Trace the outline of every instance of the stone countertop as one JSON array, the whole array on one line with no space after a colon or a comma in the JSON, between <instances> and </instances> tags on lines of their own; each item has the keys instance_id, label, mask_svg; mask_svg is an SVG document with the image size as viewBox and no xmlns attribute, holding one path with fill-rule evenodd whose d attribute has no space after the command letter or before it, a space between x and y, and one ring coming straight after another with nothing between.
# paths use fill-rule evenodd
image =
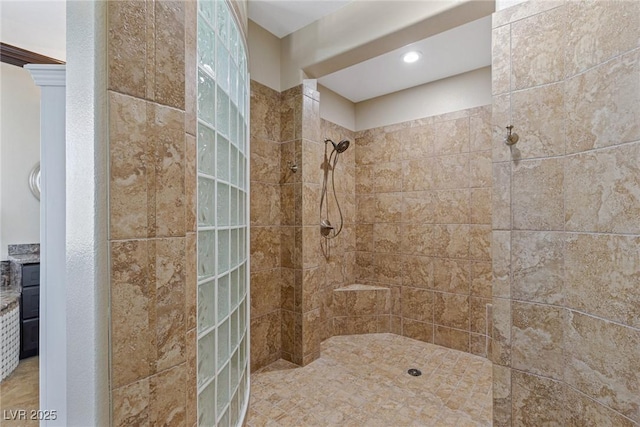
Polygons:
<instances>
[{"instance_id":1,"label":"stone countertop","mask_svg":"<svg viewBox=\"0 0 640 427\"><path fill-rule=\"evenodd\" d=\"M39 263L40 261L40 254L38 253L36 254L27 254L13 255L9 255L8 258L9 261L14 262L18 264L24 264Z\"/></svg>"},{"instance_id":2,"label":"stone countertop","mask_svg":"<svg viewBox=\"0 0 640 427\"><path fill-rule=\"evenodd\" d=\"M0 315L11 310L19 304L20 291L15 289L0 289Z\"/></svg>"}]
</instances>

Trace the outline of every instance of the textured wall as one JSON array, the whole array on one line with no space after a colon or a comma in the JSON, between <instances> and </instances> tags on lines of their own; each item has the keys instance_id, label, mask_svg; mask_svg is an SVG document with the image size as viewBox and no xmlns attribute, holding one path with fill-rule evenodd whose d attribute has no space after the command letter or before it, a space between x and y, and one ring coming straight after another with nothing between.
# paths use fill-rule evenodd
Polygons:
<instances>
[{"instance_id":1,"label":"textured wall","mask_svg":"<svg viewBox=\"0 0 640 427\"><path fill-rule=\"evenodd\" d=\"M487 305L491 300L491 163L490 108L479 107L359 132L356 136L356 240L357 256L356 279L358 283L389 287L391 291L391 332L480 355L487 354Z\"/></svg>"},{"instance_id":2,"label":"textured wall","mask_svg":"<svg viewBox=\"0 0 640 427\"><path fill-rule=\"evenodd\" d=\"M303 85L280 93L252 81L252 369L258 369L280 357L304 365L318 357L321 341L335 334L392 331L416 338L484 355L488 346L486 306L490 301L491 166L489 110L483 107L357 133L318 118L319 97L315 90ZM326 137L338 142L343 139L352 140L352 146L341 155L336 170L336 188L343 212L345 224L341 236L328 242L319 236L319 209L323 175L330 149L322 142ZM334 290L357 282L391 288L394 302L393 323L388 315L379 316L374 301L369 315L349 316L334 312ZM329 218L336 227L340 217L330 191ZM297 174L288 169L290 162L298 165ZM439 171L431 175L432 164Z\"/></svg>"},{"instance_id":3,"label":"textured wall","mask_svg":"<svg viewBox=\"0 0 640 427\"><path fill-rule=\"evenodd\" d=\"M496 13L493 22L493 272L493 299L494 426L589 425L631 426L640 424L640 324L638 315L640 304L640 122L640 3L635 1L581 2L526 2ZM507 125L513 124L521 139L511 151L502 143Z\"/></svg>"},{"instance_id":4,"label":"textured wall","mask_svg":"<svg viewBox=\"0 0 640 427\"><path fill-rule=\"evenodd\" d=\"M281 288L282 276L280 246L284 211L281 210L281 180L280 133L281 97L280 93L251 80L251 117L250 175L251 187L250 193L251 215L250 229L251 241L250 253L251 259L251 309L250 313L251 321L251 370L258 369L281 358Z\"/></svg>"},{"instance_id":5,"label":"textured wall","mask_svg":"<svg viewBox=\"0 0 640 427\"><path fill-rule=\"evenodd\" d=\"M344 211L345 227L342 234L327 246L319 232L319 206L325 154L324 137L338 141L344 138L354 141L353 132L321 120L319 114L319 93L310 87L299 86L280 93L252 80L251 85L251 125L252 129L251 160L251 323L251 343L252 371L281 358L303 365L319 357L321 340L333 335L332 310L333 288L352 283L355 260L354 206L355 168L353 147L341 156L336 173L338 195ZM339 220L332 200L331 220L335 223ZM299 167L295 173L289 167L294 164Z\"/></svg>"},{"instance_id":6,"label":"textured wall","mask_svg":"<svg viewBox=\"0 0 640 427\"><path fill-rule=\"evenodd\" d=\"M196 421L196 399L195 395L196 259L196 201L195 79L185 79L185 75L195 76L195 58L196 2L142 1L138 2L108 2L108 46L109 151L110 163L109 192L109 225L111 288L111 392L113 425L194 425Z\"/></svg>"},{"instance_id":7,"label":"textured wall","mask_svg":"<svg viewBox=\"0 0 640 427\"><path fill-rule=\"evenodd\" d=\"M282 92L282 143L281 147L283 192L282 197L283 214L286 225L282 231L281 248L283 272L282 292L283 308L282 340L283 358L303 366L320 356L320 310L318 294L325 273L321 266L317 210L321 168L319 98L318 92L309 87L301 85ZM295 163L299 168L295 174L290 170L289 165Z\"/></svg>"},{"instance_id":8,"label":"textured wall","mask_svg":"<svg viewBox=\"0 0 640 427\"><path fill-rule=\"evenodd\" d=\"M344 226L340 235L334 239L327 241L321 240L322 256L320 264L324 272L324 280L320 285L320 307L321 341L343 331L340 325L336 325L335 318L338 313L334 313L334 289L350 285L355 283L356 243L356 216L355 193L356 174L355 155L356 151L355 132L325 120L321 120L321 128L322 140L328 138L337 143L346 138L350 141L350 147L340 155L335 172L335 185L337 197L343 214ZM339 215L333 194L330 174L328 178L327 200L324 205L329 207L329 218L333 226L339 227ZM312 214L318 218L320 201L319 197L315 201L317 208ZM330 142L326 147L326 162L331 152L332 148ZM325 159L324 142L322 148L322 158ZM324 209L323 218L327 217Z\"/></svg>"}]
</instances>

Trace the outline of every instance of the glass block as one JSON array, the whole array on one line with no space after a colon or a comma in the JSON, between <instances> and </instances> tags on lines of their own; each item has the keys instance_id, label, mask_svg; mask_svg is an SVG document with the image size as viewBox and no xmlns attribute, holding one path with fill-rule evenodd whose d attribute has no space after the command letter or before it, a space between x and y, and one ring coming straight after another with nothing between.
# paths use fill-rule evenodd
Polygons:
<instances>
[{"instance_id":1,"label":"glass block","mask_svg":"<svg viewBox=\"0 0 640 427\"><path fill-rule=\"evenodd\" d=\"M224 364L228 361L230 356L229 351L229 320L226 320L218 329L218 345L217 360L219 366ZM223 370L224 371L225 369L228 375L228 363ZM219 382L221 376L219 373L218 378Z\"/></svg>"},{"instance_id":2,"label":"glass block","mask_svg":"<svg viewBox=\"0 0 640 427\"><path fill-rule=\"evenodd\" d=\"M217 5L216 27L217 27L218 34L225 46L228 45L228 34L230 18L228 10L226 5L224 1L216 1Z\"/></svg>"},{"instance_id":3,"label":"glass block","mask_svg":"<svg viewBox=\"0 0 640 427\"><path fill-rule=\"evenodd\" d=\"M245 339L244 338L246 319L246 307L244 301L240 304L239 309L239 332L241 339Z\"/></svg>"},{"instance_id":4,"label":"glass block","mask_svg":"<svg viewBox=\"0 0 640 427\"><path fill-rule=\"evenodd\" d=\"M231 427L229 413L229 409L227 409L222 416L218 422L218 423L216 427Z\"/></svg>"},{"instance_id":5,"label":"glass block","mask_svg":"<svg viewBox=\"0 0 640 427\"><path fill-rule=\"evenodd\" d=\"M215 281L213 280L198 285L198 331L199 333L215 325Z\"/></svg>"},{"instance_id":6,"label":"glass block","mask_svg":"<svg viewBox=\"0 0 640 427\"><path fill-rule=\"evenodd\" d=\"M246 55L246 54L243 43L239 43L238 61L238 65L240 74L244 76L245 75Z\"/></svg>"},{"instance_id":7,"label":"glass block","mask_svg":"<svg viewBox=\"0 0 640 427\"><path fill-rule=\"evenodd\" d=\"M221 88L228 93L229 91L229 72L230 63L229 52L220 43L220 39L217 39L218 43L216 47L216 80Z\"/></svg>"},{"instance_id":8,"label":"glass block","mask_svg":"<svg viewBox=\"0 0 640 427\"><path fill-rule=\"evenodd\" d=\"M217 380L217 394L216 392L217 400L216 400L218 412L224 409L229 402L229 375L230 377L229 368L229 364L227 364L222 370L219 374Z\"/></svg>"},{"instance_id":9,"label":"glass block","mask_svg":"<svg viewBox=\"0 0 640 427\"><path fill-rule=\"evenodd\" d=\"M244 370L242 370L241 381L240 379L238 390L239 399L239 403L241 410L244 408L246 396L246 388Z\"/></svg>"},{"instance_id":10,"label":"glass block","mask_svg":"<svg viewBox=\"0 0 640 427\"><path fill-rule=\"evenodd\" d=\"M227 137L229 136L229 101L228 96L220 86L217 87L216 111L216 129L222 134Z\"/></svg>"},{"instance_id":11,"label":"glass block","mask_svg":"<svg viewBox=\"0 0 640 427\"><path fill-rule=\"evenodd\" d=\"M239 153L238 170L238 188L246 191L247 184L248 180L247 175L248 156L242 153L241 149Z\"/></svg>"},{"instance_id":12,"label":"glass block","mask_svg":"<svg viewBox=\"0 0 640 427\"><path fill-rule=\"evenodd\" d=\"M216 422L215 403L216 403L215 392L216 385L214 380L198 395L198 425L202 427L214 426Z\"/></svg>"},{"instance_id":13,"label":"glass block","mask_svg":"<svg viewBox=\"0 0 640 427\"><path fill-rule=\"evenodd\" d=\"M198 117L212 126L214 125L214 121L216 116L215 83L212 78L202 71L198 69Z\"/></svg>"},{"instance_id":14,"label":"glass block","mask_svg":"<svg viewBox=\"0 0 640 427\"><path fill-rule=\"evenodd\" d=\"M229 143L227 139L222 136L223 135L218 134L217 147L217 178L222 180L229 181Z\"/></svg>"},{"instance_id":15,"label":"glass block","mask_svg":"<svg viewBox=\"0 0 640 427\"><path fill-rule=\"evenodd\" d=\"M246 149L247 133L247 122L246 118L241 115L239 115L239 136L241 143L240 147L242 152L247 156L248 156ZM239 110L240 113L243 110Z\"/></svg>"},{"instance_id":16,"label":"glass block","mask_svg":"<svg viewBox=\"0 0 640 427\"><path fill-rule=\"evenodd\" d=\"M245 103L245 110L244 108L245 113L244 117L248 127L249 121L250 108L249 91L249 86L245 86L245 95L244 99Z\"/></svg>"},{"instance_id":17,"label":"glass block","mask_svg":"<svg viewBox=\"0 0 640 427\"><path fill-rule=\"evenodd\" d=\"M216 210L217 222L218 226L229 226L229 211L230 197L229 190L230 192L229 185L219 182L217 184L217 197Z\"/></svg>"},{"instance_id":18,"label":"glass block","mask_svg":"<svg viewBox=\"0 0 640 427\"><path fill-rule=\"evenodd\" d=\"M238 344L238 338L239 340L238 332L239 314L238 310L237 310L232 313L232 314L230 318L231 319L230 328L230 337L231 341L230 344L232 349L235 349Z\"/></svg>"},{"instance_id":19,"label":"glass block","mask_svg":"<svg viewBox=\"0 0 640 427\"><path fill-rule=\"evenodd\" d=\"M238 225L238 192L237 188L233 187L230 190L230 225L234 226ZM236 266L236 263L232 263L232 265Z\"/></svg>"},{"instance_id":20,"label":"glass block","mask_svg":"<svg viewBox=\"0 0 640 427\"><path fill-rule=\"evenodd\" d=\"M235 145L236 147L239 146L238 133L237 109L234 104L230 104L230 111L229 115L230 119L230 130L229 128L230 135L230 139L231 143Z\"/></svg>"},{"instance_id":21,"label":"glass block","mask_svg":"<svg viewBox=\"0 0 640 427\"><path fill-rule=\"evenodd\" d=\"M229 234L229 230L218 230L218 269L219 273L223 273L229 270L229 266L230 258L229 253L230 249Z\"/></svg>"},{"instance_id":22,"label":"glass block","mask_svg":"<svg viewBox=\"0 0 640 427\"><path fill-rule=\"evenodd\" d=\"M245 87L245 83L244 81L240 81L238 87L238 105L237 103L239 113L242 118L244 118L245 114L244 105L245 107L245 99L244 97L246 92Z\"/></svg>"},{"instance_id":23,"label":"glass block","mask_svg":"<svg viewBox=\"0 0 640 427\"><path fill-rule=\"evenodd\" d=\"M200 123L198 125L198 171L214 176L215 174L215 132L207 126Z\"/></svg>"},{"instance_id":24,"label":"glass block","mask_svg":"<svg viewBox=\"0 0 640 427\"><path fill-rule=\"evenodd\" d=\"M241 375L242 371L240 363L240 349L238 348L231 358L231 375L230 377L232 390L236 390L238 386L241 379Z\"/></svg>"},{"instance_id":25,"label":"glass block","mask_svg":"<svg viewBox=\"0 0 640 427\"><path fill-rule=\"evenodd\" d=\"M240 157L238 168L238 187L243 190L245 190L245 181L246 161L247 161L245 156L241 154Z\"/></svg>"},{"instance_id":26,"label":"glass block","mask_svg":"<svg viewBox=\"0 0 640 427\"><path fill-rule=\"evenodd\" d=\"M230 278L230 287L231 309L235 310L237 307L239 299L238 300L239 290L239 270L238 269L231 271Z\"/></svg>"},{"instance_id":27,"label":"glass block","mask_svg":"<svg viewBox=\"0 0 640 427\"><path fill-rule=\"evenodd\" d=\"M219 323L229 314L230 310L230 290L229 275L222 276L218 280L218 295L217 300L218 314L217 319Z\"/></svg>"},{"instance_id":28,"label":"glass block","mask_svg":"<svg viewBox=\"0 0 640 427\"><path fill-rule=\"evenodd\" d=\"M247 153L247 125L243 118L240 123L240 128L238 137L240 141L240 145L238 147L242 153L246 155Z\"/></svg>"},{"instance_id":29,"label":"glass block","mask_svg":"<svg viewBox=\"0 0 640 427\"><path fill-rule=\"evenodd\" d=\"M237 146L240 154L241 164L246 154L245 150L246 150L244 137L245 133L243 120L240 116L239 118L238 135L238 142Z\"/></svg>"},{"instance_id":30,"label":"glass block","mask_svg":"<svg viewBox=\"0 0 640 427\"><path fill-rule=\"evenodd\" d=\"M238 151L236 147L230 144L229 151L229 182L234 185L238 186Z\"/></svg>"},{"instance_id":31,"label":"glass block","mask_svg":"<svg viewBox=\"0 0 640 427\"><path fill-rule=\"evenodd\" d=\"M243 406L248 398L248 337L246 333L248 319L246 258L247 252L246 230L248 203L246 188L248 184L248 158L243 154L248 153L248 134L249 94L246 51L239 30L232 17L227 3L221 1L199 0L197 37L198 47L198 171L214 178L198 177L198 227L235 227L231 229L200 230L198 234L198 278L200 283L198 287L198 334L202 333L218 324L217 328L198 340L198 388L204 388L198 396L198 425L203 426L234 426L239 423ZM215 274L223 275L214 281ZM216 376L216 370L223 366Z\"/></svg>"},{"instance_id":32,"label":"glass block","mask_svg":"<svg viewBox=\"0 0 640 427\"><path fill-rule=\"evenodd\" d=\"M233 63L231 63L229 73L229 90L228 92L233 105L236 106L238 105L238 81L239 79L237 66Z\"/></svg>"},{"instance_id":33,"label":"glass block","mask_svg":"<svg viewBox=\"0 0 640 427\"><path fill-rule=\"evenodd\" d=\"M239 294L241 295L241 299L244 299L247 287L246 278L246 262L245 262L238 268L239 274Z\"/></svg>"},{"instance_id":34,"label":"glass block","mask_svg":"<svg viewBox=\"0 0 640 427\"><path fill-rule=\"evenodd\" d=\"M235 21L231 21L230 30L230 36L229 49L231 53L233 59L237 64L238 58L238 31L236 28Z\"/></svg>"},{"instance_id":35,"label":"glass block","mask_svg":"<svg viewBox=\"0 0 640 427\"><path fill-rule=\"evenodd\" d=\"M236 426L238 424L239 416L239 397L237 391L236 391L231 402L229 413L230 413L230 421L232 426ZM232 390L234 389L232 386ZM233 381L232 384L234 384Z\"/></svg>"},{"instance_id":36,"label":"glass block","mask_svg":"<svg viewBox=\"0 0 640 427\"><path fill-rule=\"evenodd\" d=\"M244 262L244 261L246 257L246 230L245 228L241 228L240 230L239 228L239 262Z\"/></svg>"},{"instance_id":37,"label":"glass block","mask_svg":"<svg viewBox=\"0 0 640 427\"><path fill-rule=\"evenodd\" d=\"M198 177L198 226L215 226L215 183L213 180L203 177Z\"/></svg>"},{"instance_id":38,"label":"glass block","mask_svg":"<svg viewBox=\"0 0 640 427\"><path fill-rule=\"evenodd\" d=\"M242 339L239 347L240 355L240 364L243 368L244 370L245 366L245 365L248 361L247 360L247 339L246 334Z\"/></svg>"},{"instance_id":39,"label":"glass block","mask_svg":"<svg viewBox=\"0 0 640 427\"><path fill-rule=\"evenodd\" d=\"M200 13L206 18L209 22L214 23L215 11L215 1L211 0L199 0L198 3Z\"/></svg>"},{"instance_id":40,"label":"glass block","mask_svg":"<svg viewBox=\"0 0 640 427\"><path fill-rule=\"evenodd\" d=\"M215 377L216 370L215 369L215 331L211 331L205 336L198 340L198 388L211 379Z\"/></svg>"},{"instance_id":41,"label":"glass block","mask_svg":"<svg viewBox=\"0 0 640 427\"><path fill-rule=\"evenodd\" d=\"M198 231L198 278L201 279L215 275L215 231Z\"/></svg>"},{"instance_id":42,"label":"glass block","mask_svg":"<svg viewBox=\"0 0 640 427\"><path fill-rule=\"evenodd\" d=\"M236 128L236 145L240 151L241 153L243 149L242 132L243 120L237 108L235 112L234 110L235 119L236 120L232 120L233 123L235 121Z\"/></svg>"},{"instance_id":43,"label":"glass block","mask_svg":"<svg viewBox=\"0 0 640 427\"><path fill-rule=\"evenodd\" d=\"M243 191L239 191L238 210L238 224L241 225L245 225L245 194Z\"/></svg>"},{"instance_id":44,"label":"glass block","mask_svg":"<svg viewBox=\"0 0 640 427\"><path fill-rule=\"evenodd\" d=\"M200 15L198 19L197 41L198 59L200 67L210 74L215 78L215 46L214 48L215 38L214 31Z\"/></svg>"},{"instance_id":45,"label":"glass block","mask_svg":"<svg viewBox=\"0 0 640 427\"><path fill-rule=\"evenodd\" d=\"M242 96L241 100L242 104L242 109L240 110L242 113L243 118L245 121L245 129L247 125L248 127L248 123L249 105L250 105L249 98L249 94L250 92L249 87L246 82L245 82L242 88Z\"/></svg>"}]
</instances>

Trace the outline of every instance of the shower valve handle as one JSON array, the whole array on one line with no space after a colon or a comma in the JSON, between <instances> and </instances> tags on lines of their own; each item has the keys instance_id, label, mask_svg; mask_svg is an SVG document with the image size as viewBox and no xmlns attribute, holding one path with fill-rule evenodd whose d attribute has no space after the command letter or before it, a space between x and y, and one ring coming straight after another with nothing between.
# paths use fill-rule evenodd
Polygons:
<instances>
[{"instance_id":1,"label":"shower valve handle","mask_svg":"<svg viewBox=\"0 0 640 427\"><path fill-rule=\"evenodd\" d=\"M321 235L325 237L329 236L329 235L334 228L331 224L328 219L323 219L322 221L321 219L320 227Z\"/></svg>"},{"instance_id":2,"label":"shower valve handle","mask_svg":"<svg viewBox=\"0 0 640 427\"><path fill-rule=\"evenodd\" d=\"M325 219L326 220L322 220L320 225L321 225L322 228L329 229L334 229L334 228L329 221Z\"/></svg>"}]
</instances>

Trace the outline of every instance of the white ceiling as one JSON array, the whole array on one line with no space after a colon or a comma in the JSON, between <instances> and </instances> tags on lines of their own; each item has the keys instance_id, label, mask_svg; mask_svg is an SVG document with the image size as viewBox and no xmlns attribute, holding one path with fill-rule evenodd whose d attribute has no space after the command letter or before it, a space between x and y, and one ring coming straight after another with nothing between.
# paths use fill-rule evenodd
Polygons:
<instances>
[{"instance_id":1,"label":"white ceiling","mask_svg":"<svg viewBox=\"0 0 640 427\"><path fill-rule=\"evenodd\" d=\"M317 79L319 83L353 102L358 102L480 68L491 65L491 17L488 16L403 47ZM402 61L402 54L412 50L419 50L423 55L419 61L409 64Z\"/></svg>"},{"instance_id":2,"label":"white ceiling","mask_svg":"<svg viewBox=\"0 0 640 427\"><path fill-rule=\"evenodd\" d=\"M353 102L358 102L462 73L490 65L491 49L491 28L490 16L447 31L319 78L319 83ZM4 42L59 59L65 60L65 0L0 1L2 38ZM252 0L248 2L250 18L280 38L332 13L347 4L349 0ZM420 50L423 55L421 60L412 64L406 64L400 59L403 53L412 49Z\"/></svg>"},{"instance_id":3,"label":"white ceiling","mask_svg":"<svg viewBox=\"0 0 640 427\"><path fill-rule=\"evenodd\" d=\"M319 78L319 83L353 102L359 102L491 65L491 16L483 18L418 41L398 49ZM298 30L319 19L336 11L351 1L345 0L249 0L249 17L261 26L280 38ZM411 50L419 50L423 57L416 63L409 64L402 62L402 54Z\"/></svg>"},{"instance_id":4,"label":"white ceiling","mask_svg":"<svg viewBox=\"0 0 640 427\"><path fill-rule=\"evenodd\" d=\"M248 2L249 18L279 38L284 37L337 10L350 2L350 0L252 0Z\"/></svg>"}]
</instances>

